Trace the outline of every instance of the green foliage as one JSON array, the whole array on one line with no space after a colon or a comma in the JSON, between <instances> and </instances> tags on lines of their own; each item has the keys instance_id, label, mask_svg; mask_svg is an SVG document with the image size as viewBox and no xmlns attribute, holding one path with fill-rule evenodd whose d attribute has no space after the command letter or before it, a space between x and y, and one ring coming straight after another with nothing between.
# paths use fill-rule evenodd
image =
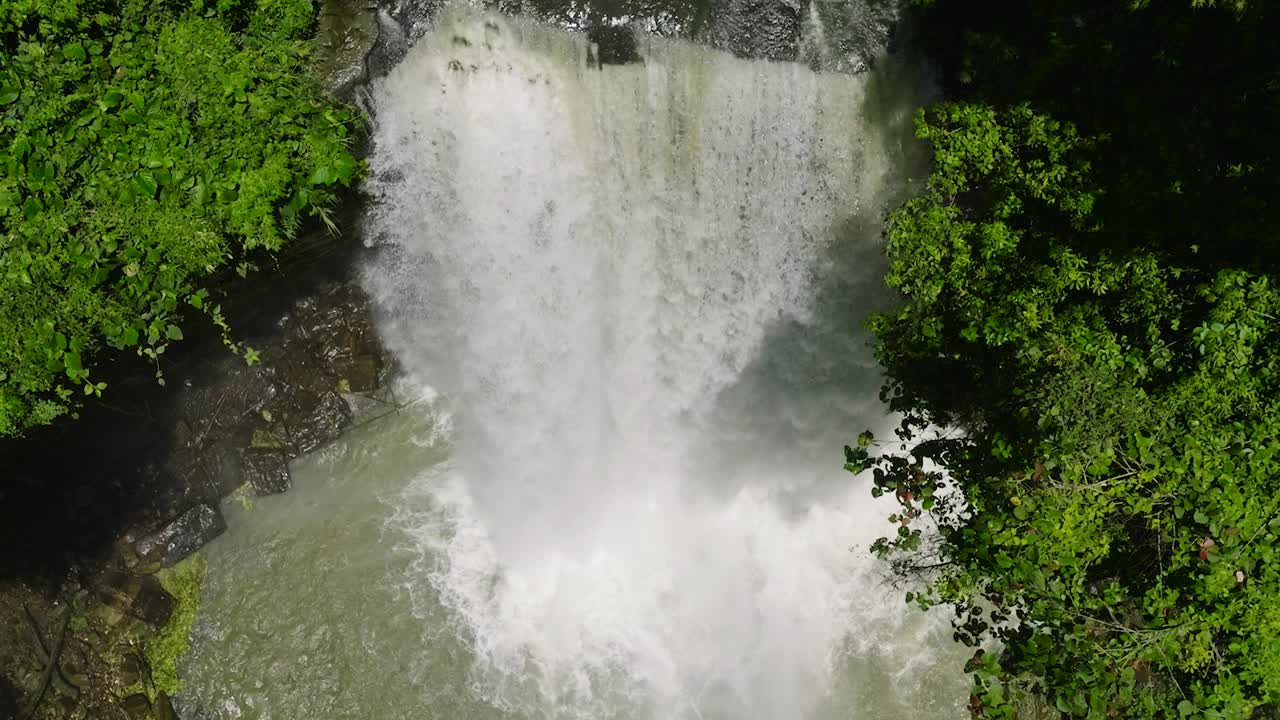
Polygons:
<instances>
[{"instance_id":1,"label":"green foliage","mask_svg":"<svg viewBox=\"0 0 1280 720\"><path fill-rule=\"evenodd\" d=\"M1280 33L1280 6L1263 2L1177 0L1136 4L1127 0L991 0L981 3L937 0L912 20L913 34L935 62L948 98L1004 107L1027 103L1059 120L1072 122L1084 135L1106 137L1089 159L1107 192L1096 197L1095 218L1127 246L1156 248L1180 264L1273 270L1280 261L1280 237L1274 233L1272 205L1280 190L1280 146L1274 140L1278 111L1275 99L1276 36ZM1207 257L1196 250L1212 247Z\"/></svg>"},{"instance_id":2,"label":"green foliage","mask_svg":"<svg viewBox=\"0 0 1280 720\"><path fill-rule=\"evenodd\" d=\"M247 268L250 253L278 251L296 231L302 215L325 211L337 187L348 185L360 169L347 147L353 113L326 103L306 71L313 8L307 0L0 0L0 223L0 436L17 434L75 409L76 396L100 395L106 385L93 377L92 362L104 348L133 351L157 363L170 342L183 339L182 319L193 310L205 314L226 333L220 309L201 286L204 279L229 267ZM234 351L251 352L226 339Z\"/></svg>"},{"instance_id":3,"label":"green foliage","mask_svg":"<svg viewBox=\"0 0 1280 720\"><path fill-rule=\"evenodd\" d=\"M1194 262L1113 231L1097 213L1098 198L1118 191L1092 162L1106 137L1081 137L1074 127L1020 105L1002 111L978 104L945 104L919 115L919 134L933 143L936 167L926 190L891 215L888 232L889 283L906 297L902 308L871 321L889 379L885 395L904 418L897 442L877 450L867 434L846 451L849 470L874 469L874 493L898 498L897 533L874 547L904 572L928 572L930 589L907 600L921 606L954 605L956 640L975 648L997 639L1001 652L976 651L968 667L976 683L969 708L980 717L1013 717L1019 700L1040 694L1068 718L1246 718L1264 705L1280 703L1280 568L1274 563L1280 523L1280 287L1268 273ZM962 428L963 435L934 435L929 428Z\"/></svg>"},{"instance_id":4,"label":"green foliage","mask_svg":"<svg viewBox=\"0 0 1280 720\"><path fill-rule=\"evenodd\" d=\"M175 599L174 609L171 618L155 637L148 640L145 646L145 654L153 683L151 690L174 696L182 686L177 673L177 663L189 648L189 635L199 612L200 596L207 570L207 561L203 554L197 554L160 573L159 577L165 588Z\"/></svg>"}]
</instances>

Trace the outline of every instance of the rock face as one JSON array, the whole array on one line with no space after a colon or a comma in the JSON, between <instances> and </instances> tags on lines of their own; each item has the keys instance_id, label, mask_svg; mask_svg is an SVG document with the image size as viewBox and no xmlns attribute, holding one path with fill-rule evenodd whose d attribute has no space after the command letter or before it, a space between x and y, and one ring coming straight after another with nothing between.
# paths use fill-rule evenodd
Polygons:
<instances>
[{"instance_id":1,"label":"rock face","mask_svg":"<svg viewBox=\"0 0 1280 720\"><path fill-rule=\"evenodd\" d=\"M292 447L295 453L308 453L336 439L351 424L352 412L347 403L333 390L320 396L314 407L293 417L287 422Z\"/></svg>"},{"instance_id":2,"label":"rock face","mask_svg":"<svg viewBox=\"0 0 1280 720\"><path fill-rule=\"evenodd\" d=\"M292 484L288 466L288 458L284 451L276 448L263 447L246 449L243 454L243 474L256 496L261 496L282 493L288 490Z\"/></svg>"},{"instance_id":3,"label":"rock face","mask_svg":"<svg viewBox=\"0 0 1280 720\"><path fill-rule=\"evenodd\" d=\"M378 40L379 26L376 14L362 0L324 0L320 5L315 55L316 71L328 92L341 100L350 101L355 88L369 79L365 60Z\"/></svg>"},{"instance_id":4,"label":"rock face","mask_svg":"<svg viewBox=\"0 0 1280 720\"><path fill-rule=\"evenodd\" d=\"M801 20L802 6L800 0L726 0L721 11L716 14L707 34L710 45L742 57L787 61L796 59L800 43L802 27Z\"/></svg>"},{"instance_id":5,"label":"rock face","mask_svg":"<svg viewBox=\"0 0 1280 720\"><path fill-rule=\"evenodd\" d=\"M135 547L138 556L144 560L158 559L162 566L169 567L186 558L225 531L226 525L220 511L214 506L207 504L198 504L155 532L139 540Z\"/></svg>"}]
</instances>

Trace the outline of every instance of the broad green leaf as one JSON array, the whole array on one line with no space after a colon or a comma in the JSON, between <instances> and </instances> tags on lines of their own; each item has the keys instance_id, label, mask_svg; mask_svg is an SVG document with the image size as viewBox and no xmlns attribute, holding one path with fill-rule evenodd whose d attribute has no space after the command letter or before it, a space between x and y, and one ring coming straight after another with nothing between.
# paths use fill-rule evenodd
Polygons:
<instances>
[{"instance_id":1,"label":"broad green leaf","mask_svg":"<svg viewBox=\"0 0 1280 720\"><path fill-rule=\"evenodd\" d=\"M131 184L137 193L151 198L156 193L158 186L156 180L152 174L148 172L139 172L131 179Z\"/></svg>"},{"instance_id":2,"label":"broad green leaf","mask_svg":"<svg viewBox=\"0 0 1280 720\"><path fill-rule=\"evenodd\" d=\"M334 182L334 176L332 170L327 166L322 166L315 169L310 177L308 182L313 185L326 185Z\"/></svg>"},{"instance_id":3,"label":"broad green leaf","mask_svg":"<svg viewBox=\"0 0 1280 720\"><path fill-rule=\"evenodd\" d=\"M23 205L23 214L27 220L32 220L42 212L44 208L43 203L37 198L33 196L27 199Z\"/></svg>"},{"instance_id":4,"label":"broad green leaf","mask_svg":"<svg viewBox=\"0 0 1280 720\"><path fill-rule=\"evenodd\" d=\"M69 44L63 47L62 54L66 59L78 62L82 62L88 57L83 46L79 42Z\"/></svg>"},{"instance_id":5,"label":"broad green leaf","mask_svg":"<svg viewBox=\"0 0 1280 720\"><path fill-rule=\"evenodd\" d=\"M338 181L344 185L348 185L354 174L357 167L357 161L349 155L342 155L334 164L334 168Z\"/></svg>"}]
</instances>

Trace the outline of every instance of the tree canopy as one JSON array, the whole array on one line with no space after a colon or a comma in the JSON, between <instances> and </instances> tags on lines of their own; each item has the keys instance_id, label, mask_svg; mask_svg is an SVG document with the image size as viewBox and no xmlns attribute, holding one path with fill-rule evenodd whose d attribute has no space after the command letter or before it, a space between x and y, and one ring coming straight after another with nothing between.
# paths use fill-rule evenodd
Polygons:
<instances>
[{"instance_id":1,"label":"tree canopy","mask_svg":"<svg viewBox=\"0 0 1280 720\"><path fill-rule=\"evenodd\" d=\"M354 113L326 102L307 69L314 8L303 0L0 0L0 305L0 436L17 434L74 410L76 396L99 395L106 386L93 373L93 362L107 349L134 351L158 363L169 342L182 339L183 314L202 312L222 324L219 306L209 301L204 280L226 268L249 269L252 253L279 250L296 231L302 215L323 211L333 200L335 187L348 184L359 168L346 145Z\"/></svg>"},{"instance_id":2,"label":"tree canopy","mask_svg":"<svg viewBox=\"0 0 1280 720\"><path fill-rule=\"evenodd\" d=\"M875 546L901 570L930 578L929 590L907 597L914 604L954 606L956 639L974 647L972 714L982 717L1014 717L1020 701L1040 696L1065 716L1099 718L1241 718L1269 716L1280 703L1280 570L1273 561L1280 530L1280 279L1277 275L1276 127L1280 127L1280 65L1272 48L1277 14L1260 3L1202 6L1073 2L972 4L939 1L920 12L921 38L940 57L951 100L920 111L917 133L934 148L934 169L926 189L891 214L887 232L890 285L904 297L900 308L872 319L889 402L904 418L895 443L863 436L846 453L850 471L873 470L876 494L892 493L898 499L897 532Z\"/></svg>"}]
</instances>

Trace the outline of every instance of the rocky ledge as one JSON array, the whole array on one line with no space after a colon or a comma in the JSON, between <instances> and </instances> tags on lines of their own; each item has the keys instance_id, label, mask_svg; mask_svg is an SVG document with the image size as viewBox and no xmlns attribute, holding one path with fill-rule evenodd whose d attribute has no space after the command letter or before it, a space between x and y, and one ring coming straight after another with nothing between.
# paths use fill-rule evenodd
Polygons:
<instances>
[{"instance_id":1,"label":"rocky ledge","mask_svg":"<svg viewBox=\"0 0 1280 720\"><path fill-rule=\"evenodd\" d=\"M263 359L252 366L221 348L215 334L178 351L164 371L165 388L157 387L152 368L124 367L112 381L103 405L86 408L79 421L0 446L0 458L11 470L0 489L0 719L175 718L169 695L178 690L174 663L185 647L204 572L199 550L226 529L219 507L230 493L274 494L290 488L289 460L327 445L364 417L395 409L384 389L389 371L387 356L375 332L368 298L341 270L274 293L245 299L231 325L250 330L249 341ZM349 268L351 258L340 258L332 265Z\"/></svg>"}]
</instances>

